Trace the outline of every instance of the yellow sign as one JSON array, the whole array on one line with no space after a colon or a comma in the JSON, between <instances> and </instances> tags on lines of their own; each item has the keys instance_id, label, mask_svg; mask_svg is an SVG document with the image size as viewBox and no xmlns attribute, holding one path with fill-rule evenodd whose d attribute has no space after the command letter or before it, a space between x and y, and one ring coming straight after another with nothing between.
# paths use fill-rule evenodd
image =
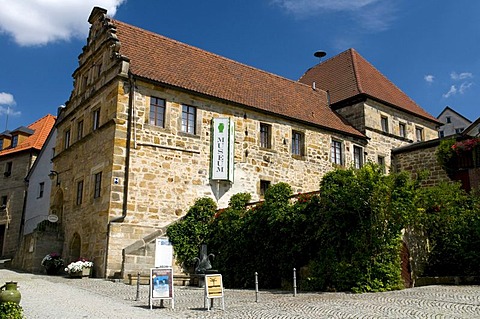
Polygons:
<instances>
[{"instance_id":1,"label":"yellow sign","mask_svg":"<svg viewBox=\"0 0 480 319\"><path fill-rule=\"evenodd\" d=\"M206 284L207 298L211 298L222 297L223 295L223 290L222 275L218 274L214 274L216 275L206 275L205 278Z\"/></svg>"}]
</instances>

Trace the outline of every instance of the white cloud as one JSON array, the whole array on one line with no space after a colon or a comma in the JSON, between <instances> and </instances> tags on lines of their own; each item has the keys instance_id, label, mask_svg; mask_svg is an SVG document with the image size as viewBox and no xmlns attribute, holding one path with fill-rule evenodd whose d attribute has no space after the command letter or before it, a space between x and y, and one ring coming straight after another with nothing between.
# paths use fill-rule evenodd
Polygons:
<instances>
[{"instance_id":1,"label":"white cloud","mask_svg":"<svg viewBox=\"0 0 480 319\"><path fill-rule=\"evenodd\" d=\"M23 46L40 45L44 45L50 42L61 40L67 41L74 37L78 37L83 38L87 36L89 26L87 20L90 13L94 6L98 6L107 9L110 16L114 16L117 8L121 4L126 0L16 0L14 1L0 1L0 31L8 34L12 36L17 44Z\"/></svg>"},{"instance_id":2,"label":"white cloud","mask_svg":"<svg viewBox=\"0 0 480 319\"><path fill-rule=\"evenodd\" d=\"M453 95L455 95L458 91L455 85L452 85L450 88L450 89L447 93L443 94L444 99L445 98L448 98Z\"/></svg>"},{"instance_id":3,"label":"white cloud","mask_svg":"<svg viewBox=\"0 0 480 319\"><path fill-rule=\"evenodd\" d=\"M0 115L4 115L8 114L10 116L18 116L22 114L20 113L22 112L13 110L12 106L16 105L16 103L12 94L3 92L0 92ZM2 106L5 105L7 106Z\"/></svg>"},{"instance_id":4,"label":"white cloud","mask_svg":"<svg viewBox=\"0 0 480 319\"><path fill-rule=\"evenodd\" d=\"M0 92L0 105L15 105L16 103L12 94L3 92Z\"/></svg>"},{"instance_id":5,"label":"white cloud","mask_svg":"<svg viewBox=\"0 0 480 319\"><path fill-rule=\"evenodd\" d=\"M424 78L425 81L429 83L433 83L435 78L433 75L425 75Z\"/></svg>"},{"instance_id":6,"label":"white cloud","mask_svg":"<svg viewBox=\"0 0 480 319\"><path fill-rule=\"evenodd\" d=\"M460 85L459 92L460 94L464 94L466 90L470 88L473 84L472 82L464 82Z\"/></svg>"},{"instance_id":7,"label":"white cloud","mask_svg":"<svg viewBox=\"0 0 480 319\"><path fill-rule=\"evenodd\" d=\"M471 78L473 78L473 74L469 72L465 72L458 74L456 72L452 72L450 75L451 79L456 80L461 80Z\"/></svg>"},{"instance_id":8,"label":"white cloud","mask_svg":"<svg viewBox=\"0 0 480 319\"><path fill-rule=\"evenodd\" d=\"M280 7L299 18L309 17L315 15L328 14L332 12L344 12L353 16L353 20L360 24L365 29L371 31L379 31L386 30L395 18L394 13L394 5L391 1L381 0L271 0L271 3Z\"/></svg>"},{"instance_id":9,"label":"white cloud","mask_svg":"<svg viewBox=\"0 0 480 319\"><path fill-rule=\"evenodd\" d=\"M296 15L300 15L312 13L314 11L354 11L362 8L366 6L380 1L378 0L273 0L272 2L276 4L290 12Z\"/></svg>"}]
</instances>

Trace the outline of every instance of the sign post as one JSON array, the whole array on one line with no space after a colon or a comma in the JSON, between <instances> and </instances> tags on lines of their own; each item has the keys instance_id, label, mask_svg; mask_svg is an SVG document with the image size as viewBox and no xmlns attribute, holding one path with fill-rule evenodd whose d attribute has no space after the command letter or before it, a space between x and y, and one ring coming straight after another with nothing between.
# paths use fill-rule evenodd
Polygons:
<instances>
[{"instance_id":1,"label":"sign post","mask_svg":"<svg viewBox=\"0 0 480 319\"><path fill-rule=\"evenodd\" d=\"M212 274L208 275L205 275L205 285L204 304L207 308L208 311L213 306L213 299L218 298L222 298L222 310L225 310L224 301L224 294L222 276L221 274Z\"/></svg>"},{"instance_id":2,"label":"sign post","mask_svg":"<svg viewBox=\"0 0 480 319\"><path fill-rule=\"evenodd\" d=\"M150 278L149 301L149 306L151 310L153 305L153 300L158 299L162 300L167 299L171 300L172 309L174 309L174 299L173 276L173 272L172 268L150 268Z\"/></svg>"}]
</instances>

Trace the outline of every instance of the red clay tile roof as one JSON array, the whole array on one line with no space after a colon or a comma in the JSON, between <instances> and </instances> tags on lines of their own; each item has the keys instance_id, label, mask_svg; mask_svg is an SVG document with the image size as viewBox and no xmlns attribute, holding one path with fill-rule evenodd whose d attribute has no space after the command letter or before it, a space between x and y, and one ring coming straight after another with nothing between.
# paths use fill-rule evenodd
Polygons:
<instances>
[{"instance_id":1,"label":"red clay tile roof","mask_svg":"<svg viewBox=\"0 0 480 319\"><path fill-rule=\"evenodd\" d=\"M0 151L0 156L2 156L30 149L41 150L41 149L54 125L56 118L55 116L49 114L29 125L28 128L35 132L27 138L22 142L18 144L15 148L8 148Z\"/></svg>"},{"instance_id":2,"label":"red clay tile roof","mask_svg":"<svg viewBox=\"0 0 480 319\"><path fill-rule=\"evenodd\" d=\"M237 62L203 50L127 24L119 21L113 20L117 30L117 35L121 43L120 54L130 59L130 72L136 76L217 98L317 125L321 127L360 137L365 136L345 122L334 112L328 106L326 92L321 90L313 90L311 86L287 79Z\"/></svg>"},{"instance_id":3,"label":"red clay tile roof","mask_svg":"<svg viewBox=\"0 0 480 319\"><path fill-rule=\"evenodd\" d=\"M417 115L425 119L438 122L438 120L418 105L357 52L353 49L349 49L309 69L298 81L310 85L315 82L317 87L329 91L332 105L336 103L344 101L359 95L366 95L395 106L400 109Z\"/></svg>"}]
</instances>

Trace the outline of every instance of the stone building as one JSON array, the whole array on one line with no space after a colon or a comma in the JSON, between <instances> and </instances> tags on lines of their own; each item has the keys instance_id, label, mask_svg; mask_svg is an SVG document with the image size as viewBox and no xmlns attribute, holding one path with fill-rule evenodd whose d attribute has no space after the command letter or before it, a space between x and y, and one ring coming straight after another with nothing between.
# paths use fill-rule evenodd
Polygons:
<instances>
[{"instance_id":1,"label":"stone building","mask_svg":"<svg viewBox=\"0 0 480 319\"><path fill-rule=\"evenodd\" d=\"M368 137L368 144L365 149L366 160L384 165L388 171L391 165L391 150L408 144L430 140L438 137L437 127L441 124L437 119L424 110L353 49L349 49L326 61L311 68L300 78L300 82L315 86L329 92L331 108L341 115L353 126Z\"/></svg>"},{"instance_id":2,"label":"stone building","mask_svg":"<svg viewBox=\"0 0 480 319\"><path fill-rule=\"evenodd\" d=\"M165 226L182 216L197 198L207 196L215 199L220 207L226 206L231 195L240 192L250 192L254 200L260 200L268 185L283 182L290 184L295 192L317 191L322 175L338 166L361 166L366 161L383 157L386 165L390 165L390 149L419 139L429 139L437 136L435 128L437 121L397 89L351 49L339 56L349 55L361 62L357 65L381 83L374 84L381 88L373 92L360 90L356 94L338 97L332 88L327 92L307 78L309 70L301 81L294 81L277 76L110 18L104 9L95 7L89 17L90 33L74 74L74 87L66 107L58 114L56 154L52 161L62 183L55 186L51 196L51 208L59 217L65 237L63 254L68 261L82 256L93 259L95 275L101 277L125 277L134 270L148 268L153 265L148 244L163 233ZM382 96L384 87L393 90L393 100ZM384 116L392 129L381 130ZM403 131L399 133L397 127L403 125Z\"/></svg>"},{"instance_id":3,"label":"stone building","mask_svg":"<svg viewBox=\"0 0 480 319\"><path fill-rule=\"evenodd\" d=\"M23 217L23 211L26 187L25 179L40 151L55 122L55 117L51 115L47 115L26 127L22 126L12 131L5 131L0 134L0 169L4 170L0 178L0 257L5 258L13 258L17 250L20 237L20 233ZM46 185L39 184L38 194L46 191Z\"/></svg>"},{"instance_id":4,"label":"stone building","mask_svg":"<svg viewBox=\"0 0 480 319\"><path fill-rule=\"evenodd\" d=\"M439 137L449 136L462 133L462 132L473 123L468 119L450 107L446 106L443 111L439 114L437 118L442 124L439 129L438 134L439 132Z\"/></svg>"}]
</instances>

